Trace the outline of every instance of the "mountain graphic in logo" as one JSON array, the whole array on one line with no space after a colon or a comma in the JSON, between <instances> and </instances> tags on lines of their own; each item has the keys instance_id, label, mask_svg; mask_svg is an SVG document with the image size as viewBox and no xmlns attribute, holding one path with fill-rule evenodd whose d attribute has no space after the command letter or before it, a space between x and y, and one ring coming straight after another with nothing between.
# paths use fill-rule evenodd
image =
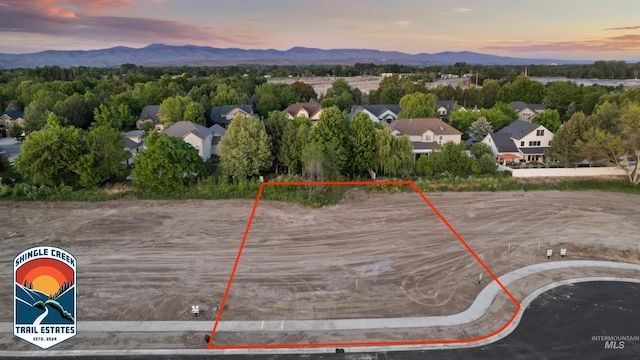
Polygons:
<instances>
[{"instance_id":1,"label":"mountain graphic in logo","mask_svg":"<svg viewBox=\"0 0 640 360\"><path fill-rule=\"evenodd\" d=\"M76 265L75 258L64 250L53 247L36 247L24 251L14 259L14 335L33 344L45 349L57 344L76 335Z\"/></svg>"}]
</instances>

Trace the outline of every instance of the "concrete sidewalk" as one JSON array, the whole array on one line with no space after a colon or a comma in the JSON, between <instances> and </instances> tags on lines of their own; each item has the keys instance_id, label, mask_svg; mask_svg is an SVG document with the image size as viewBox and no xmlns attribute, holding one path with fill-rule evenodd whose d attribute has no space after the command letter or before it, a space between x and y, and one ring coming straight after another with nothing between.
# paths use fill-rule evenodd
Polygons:
<instances>
[{"instance_id":1,"label":"concrete sidewalk","mask_svg":"<svg viewBox=\"0 0 640 360\"><path fill-rule=\"evenodd\" d=\"M221 321L216 331L223 332L268 332L354 330L398 329L423 328L441 326L454 326L467 324L477 320L483 316L495 298L503 292L496 281L491 281L478 295L470 307L460 313L444 316L348 319L247 321ZM190 331L209 332L213 327L213 321L78 321L78 332L183 332ZM636 264L602 261L576 260L574 261L552 261L533 265L518 269L499 277L500 282L506 287L530 275L551 270L571 268L601 268L640 271L640 265ZM12 323L5 322L0 324L0 332L12 332ZM580 281L588 281L589 278L581 278ZM526 306L522 306L520 312L523 312ZM555 287L551 284L544 288Z\"/></svg>"}]
</instances>

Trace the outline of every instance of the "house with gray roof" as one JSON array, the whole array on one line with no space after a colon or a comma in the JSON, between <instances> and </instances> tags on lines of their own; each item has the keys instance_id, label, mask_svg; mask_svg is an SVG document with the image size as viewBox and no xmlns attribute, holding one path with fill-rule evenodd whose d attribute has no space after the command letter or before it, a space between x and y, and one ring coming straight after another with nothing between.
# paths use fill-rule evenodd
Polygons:
<instances>
[{"instance_id":1,"label":"house with gray roof","mask_svg":"<svg viewBox=\"0 0 640 360\"><path fill-rule=\"evenodd\" d=\"M448 117L452 112L457 110L466 111L466 109L462 106L458 105L457 103L452 100L437 100L436 105L436 111L441 118L448 118Z\"/></svg>"},{"instance_id":2,"label":"house with gray roof","mask_svg":"<svg viewBox=\"0 0 640 360\"><path fill-rule=\"evenodd\" d=\"M491 147L499 163L506 164L516 164L522 162L529 162L540 163L544 162L544 154L546 150L550 148L550 142L552 141L554 134L543 126L526 121L520 120L516 120L511 124L503 128L497 132L489 134L481 141Z\"/></svg>"},{"instance_id":3,"label":"house with gray roof","mask_svg":"<svg viewBox=\"0 0 640 360\"><path fill-rule=\"evenodd\" d=\"M146 105L142 110L138 120L136 122L136 128L141 129L142 124L146 122L151 122L154 126L157 131L162 131L164 127L158 116L158 112L161 105Z\"/></svg>"},{"instance_id":4,"label":"house with gray roof","mask_svg":"<svg viewBox=\"0 0 640 360\"><path fill-rule=\"evenodd\" d=\"M127 161L128 164L132 164L134 160L135 155L142 150L146 148L144 141L142 140L142 136L144 132L140 130L133 130L121 133L125 140L126 149L130 154L129 158Z\"/></svg>"},{"instance_id":5,"label":"house with gray roof","mask_svg":"<svg viewBox=\"0 0 640 360\"><path fill-rule=\"evenodd\" d=\"M516 110L518 116L518 120L526 121L531 122L532 118L541 113L546 111L547 108L545 104L531 104L520 101L514 101L510 103L509 102L509 106Z\"/></svg>"},{"instance_id":6,"label":"house with gray roof","mask_svg":"<svg viewBox=\"0 0 640 360\"><path fill-rule=\"evenodd\" d=\"M462 141L461 137L462 133L440 119L436 118L419 118L415 119L399 119L387 125L391 131L391 135L398 136L408 135L411 141L414 149L414 155L427 154L435 149L441 144L451 141L458 144Z\"/></svg>"},{"instance_id":7,"label":"house with gray roof","mask_svg":"<svg viewBox=\"0 0 640 360\"><path fill-rule=\"evenodd\" d=\"M216 131L221 132L226 132L220 126L216 127L207 127L188 121L178 121L163 131L168 136L180 137L186 142L190 144L197 150L203 161L207 161L213 153L217 154L217 149L214 153L214 134ZM218 134L219 137L225 134Z\"/></svg>"},{"instance_id":8,"label":"house with gray roof","mask_svg":"<svg viewBox=\"0 0 640 360\"><path fill-rule=\"evenodd\" d=\"M255 113L251 104L240 104L238 105L226 105L217 107L213 107L210 114L210 125L217 124L222 127L226 129L235 116L239 114L243 115L245 118L249 116L254 116Z\"/></svg>"},{"instance_id":9,"label":"house with gray roof","mask_svg":"<svg viewBox=\"0 0 640 360\"><path fill-rule=\"evenodd\" d=\"M398 114L400 113L401 109L400 105L396 104L381 104L377 105L353 105L349 114L349 119L351 119L359 112L363 112L367 114L371 119L375 123L390 123L393 121L397 120Z\"/></svg>"}]
</instances>

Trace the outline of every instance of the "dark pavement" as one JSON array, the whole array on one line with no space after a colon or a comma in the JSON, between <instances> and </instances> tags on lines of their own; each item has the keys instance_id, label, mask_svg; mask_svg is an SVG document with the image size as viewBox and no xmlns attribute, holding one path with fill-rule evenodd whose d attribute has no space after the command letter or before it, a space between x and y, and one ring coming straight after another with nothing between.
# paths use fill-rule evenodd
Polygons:
<instances>
[{"instance_id":1,"label":"dark pavement","mask_svg":"<svg viewBox=\"0 0 640 360\"><path fill-rule=\"evenodd\" d=\"M387 359L410 360L425 359L429 360L450 359L596 359L640 359L640 287L639 283L613 282L587 282L555 288L543 294L532 302L524 314L521 322L514 332L503 339L492 344L474 348L462 349L371 353L322 354L296 355L244 355L178 356L174 355L163 357L157 355L147 356L98 357L98 359L213 359L229 360L250 359L260 360L321 359ZM599 336L612 336L618 339L611 342L592 338Z\"/></svg>"}]
</instances>

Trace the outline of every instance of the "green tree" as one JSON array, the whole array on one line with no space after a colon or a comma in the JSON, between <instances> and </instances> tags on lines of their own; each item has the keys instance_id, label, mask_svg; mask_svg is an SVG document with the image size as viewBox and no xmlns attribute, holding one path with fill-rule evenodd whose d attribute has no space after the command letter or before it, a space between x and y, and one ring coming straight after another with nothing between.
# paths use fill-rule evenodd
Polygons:
<instances>
[{"instance_id":1,"label":"green tree","mask_svg":"<svg viewBox=\"0 0 640 360\"><path fill-rule=\"evenodd\" d=\"M619 125L615 131L611 132L594 126L589 129L586 136L577 141L577 146L581 155L592 162L606 164L614 164L625 171L630 182L634 184L640 184L640 174L637 161L640 160L640 104L634 103L629 103L623 108L620 120ZM636 164L630 165L629 158L636 160Z\"/></svg>"},{"instance_id":2,"label":"green tree","mask_svg":"<svg viewBox=\"0 0 640 360\"><path fill-rule=\"evenodd\" d=\"M347 166L348 152L346 136L347 134L347 117L335 106L324 109L316 125L310 132L309 142L319 143L324 145L324 149L330 153L326 156L335 160L335 164L342 174L348 172Z\"/></svg>"},{"instance_id":3,"label":"green tree","mask_svg":"<svg viewBox=\"0 0 640 360\"><path fill-rule=\"evenodd\" d=\"M531 122L541 125L553 133L554 133L560 128L561 124L560 120L560 116L557 110L551 109L541 113L532 118Z\"/></svg>"},{"instance_id":4,"label":"green tree","mask_svg":"<svg viewBox=\"0 0 640 360\"><path fill-rule=\"evenodd\" d=\"M205 125L205 110L202 104L198 102L193 101L188 103L185 109L183 117L185 121L188 121L202 125Z\"/></svg>"},{"instance_id":5,"label":"green tree","mask_svg":"<svg viewBox=\"0 0 640 360\"><path fill-rule=\"evenodd\" d=\"M96 108L94 110L94 126L108 126L114 129L120 130L124 128L130 128L135 122L136 118L132 113L129 105L122 103L118 104L113 103L109 104L101 104Z\"/></svg>"},{"instance_id":6,"label":"green tree","mask_svg":"<svg viewBox=\"0 0 640 360\"><path fill-rule=\"evenodd\" d=\"M184 96L176 96L167 98L161 103L158 112L158 116L160 120L165 124L183 121L185 113L187 106L193 101L189 98Z\"/></svg>"},{"instance_id":7,"label":"green tree","mask_svg":"<svg viewBox=\"0 0 640 360\"><path fill-rule=\"evenodd\" d=\"M86 146L80 129L72 126L61 126L53 113L48 116L48 126L44 129L32 132L24 141L21 147L21 154L15 159L14 166L23 178L33 184L51 186L63 185L76 186L79 178L75 170L76 161L86 152Z\"/></svg>"},{"instance_id":8,"label":"green tree","mask_svg":"<svg viewBox=\"0 0 640 360\"><path fill-rule=\"evenodd\" d=\"M256 87L254 98L256 105L256 111L263 117L267 117L270 112L276 110L282 111L283 110L290 105L299 101L299 98L292 87L288 85L280 83L265 83Z\"/></svg>"},{"instance_id":9,"label":"green tree","mask_svg":"<svg viewBox=\"0 0 640 360\"><path fill-rule=\"evenodd\" d=\"M272 111L264 121L265 130L269 138L269 146L273 161L272 167L278 172L277 163L279 161L279 157L278 157L283 139L285 129L290 121L282 111Z\"/></svg>"},{"instance_id":10,"label":"green tree","mask_svg":"<svg viewBox=\"0 0 640 360\"><path fill-rule=\"evenodd\" d=\"M478 172L480 174L487 174L492 175L497 173L497 164L492 154L484 154L477 160Z\"/></svg>"},{"instance_id":11,"label":"green tree","mask_svg":"<svg viewBox=\"0 0 640 360\"><path fill-rule=\"evenodd\" d=\"M367 114L362 111L355 115L350 124L348 141L349 143L348 161L351 174L357 176L371 168L373 163L375 130L374 123Z\"/></svg>"},{"instance_id":12,"label":"green tree","mask_svg":"<svg viewBox=\"0 0 640 360\"><path fill-rule=\"evenodd\" d=\"M324 143L316 142L308 142L302 150L303 175L310 181L318 181L337 180L339 177L339 170L337 166L337 159L338 155L335 148L333 148Z\"/></svg>"},{"instance_id":13,"label":"green tree","mask_svg":"<svg viewBox=\"0 0 640 360\"><path fill-rule=\"evenodd\" d=\"M571 117L574 112L578 110L577 105L581 100L581 88L576 84L572 82L560 81L554 81L547 84L546 95L544 101L547 105L549 109L557 110L562 120L565 120Z\"/></svg>"},{"instance_id":14,"label":"green tree","mask_svg":"<svg viewBox=\"0 0 640 360\"><path fill-rule=\"evenodd\" d=\"M202 159L195 148L180 138L167 136L163 134L158 134L156 139L147 143L147 148L137 154L133 168L134 184L146 190L164 193L180 190L194 183L205 174L206 170Z\"/></svg>"},{"instance_id":15,"label":"green tree","mask_svg":"<svg viewBox=\"0 0 640 360\"><path fill-rule=\"evenodd\" d=\"M466 151L466 147L464 143L457 144L453 142L446 142L430 153L428 160L428 167L426 173L431 176L438 175L465 176L469 175L473 173L475 160L467 155Z\"/></svg>"},{"instance_id":16,"label":"green tree","mask_svg":"<svg viewBox=\"0 0 640 360\"><path fill-rule=\"evenodd\" d=\"M490 155L493 159L495 156L492 149L489 145L486 144L481 142L478 142L471 145L470 150L469 148L471 154L475 159L479 161L485 154Z\"/></svg>"},{"instance_id":17,"label":"green tree","mask_svg":"<svg viewBox=\"0 0 640 360\"><path fill-rule=\"evenodd\" d=\"M49 111L45 105L37 101L33 101L28 105L24 108L24 125L26 131L31 132L42 129L47 122L47 116L49 115Z\"/></svg>"},{"instance_id":18,"label":"green tree","mask_svg":"<svg viewBox=\"0 0 640 360\"><path fill-rule=\"evenodd\" d=\"M580 150L577 144L579 141L583 140L588 129L592 128L596 123L592 117L587 117L584 113L576 113L566 122L562 126L554 135L549 152L550 157L558 161L563 167L575 167L580 161L584 159L580 154Z\"/></svg>"},{"instance_id":19,"label":"green tree","mask_svg":"<svg viewBox=\"0 0 640 360\"><path fill-rule=\"evenodd\" d=\"M287 166L289 175L293 172L298 173L302 173L302 153L307 143L310 125L302 124L297 124L293 122L288 122L283 130L281 143L278 154L278 160Z\"/></svg>"},{"instance_id":20,"label":"green tree","mask_svg":"<svg viewBox=\"0 0 640 360\"><path fill-rule=\"evenodd\" d=\"M492 79L488 79L483 81L482 88L481 87L482 97L484 101L482 108L490 108L494 106L497 101L498 94L500 89L500 85L498 81Z\"/></svg>"},{"instance_id":21,"label":"green tree","mask_svg":"<svg viewBox=\"0 0 640 360\"><path fill-rule=\"evenodd\" d=\"M321 103L325 108L336 106L339 110L344 111L349 111L349 110L355 102L353 98L353 90L346 80L342 78L338 78L338 79L334 81L324 97L321 101Z\"/></svg>"},{"instance_id":22,"label":"green tree","mask_svg":"<svg viewBox=\"0 0 640 360\"><path fill-rule=\"evenodd\" d=\"M402 97L399 104L402 110L398 115L398 118L404 119L415 118L427 118L436 116L436 96L432 94L419 93L408 94Z\"/></svg>"},{"instance_id":23,"label":"green tree","mask_svg":"<svg viewBox=\"0 0 640 360\"><path fill-rule=\"evenodd\" d=\"M499 91L496 99L500 102L509 103L513 101L520 101L537 104L543 102L546 93L545 88L540 82L534 81L526 77L518 77L513 82L503 85Z\"/></svg>"},{"instance_id":24,"label":"green tree","mask_svg":"<svg viewBox=\"0 0 640 360\"><path fill-rule=\"evenodd\" d=\"M473 142L478 142L485 138L487 135L493 131L493 127L485 117L482 116L470 124L468 132L469 137Z\"/></svg>"},{"instance_id":25,"label":"green tree","mask_svg":"<svg viewBox=\"0 0 640 360\"><path fill-rule=\"evenodd\" d=\"M312 100L317 99L318 95L312 86L300 81L296 81L290 85L297 96L300 102L308 102Z\"/></svg>"},{"instance_id":26,"label":"green tree","mask_svg":"<svg viewBox=\"0 0 640 360\"><path fill-rule=\"evenodd\" d=\"M108 181L116 179L126 174L126 162L130 153L126 150L125 141L117 129L106 125L91 128L87 133L84 140L86 144L86 153L79 157L77 162L73 167L74 171L79 175L79 185L86 188L95 187Z\"/></svg>"},{"instance_id":27,"label":"green tree","mask_svg":"<svg viewBox=\"0 0 640 360\"><path fill-rule=\"evenodd\" d=\"M215 107L227 105L234 105L245 104L249 103L249 97L244 93L240 93L234 89L225 84L220 84L216 87L215 94L211 102L211 106Z\"/></svg>"},{"instance_id":28,"label":"green tree","mask_svg":"<svg viewBox=\"0 0 640 360\"><path fill-rule=\"evenodd\" d=\"M409 137L405 135L398 137L394 136L391 138L390 151L391 156L389 160L390 166L387 172L387 175L393 177L408 178L413 172L415 167L413 150L413 146Z\"/></svg>"},{"instance_id":29,"label":"green tree","mask_svg":"<svg viewBox=\"0 0 640 360\"><path fill-rule=\"evenodd\" d=\"M87 93L83 95L75 93L64 100L57 102L54 108L54 112L59 116L67 119L70 125L85 129L89 127L93 120L93 109L99 105L100 101L93 94Z\"/></svg>"},{"instance_id":30,"label":"green tree","mask_svg":"<svg viewBox=\"0 0 640 360\"><path fill-rule=\"evenodd\" d=\"M454 110L449 116L449 121L450 125L460 131L466 136L468 134L470 126L474 122L481 116L480 112L460 110Z\"/></svg>"},{"instance_id":31,"label":"green tree","mask_svg":"<svg viewBox=\"0 0 640 360\"><path fill-rule=\"evenodd\" d=\"M223 137L218 146L223 172L227 175L242 179L259 174L261 170L268 169L271 164L271 153L269 147L269 138L262 123L257 119L253 117L244 117L239 113L231 122L224 137Z\"/></svg>"}]
</instances>

